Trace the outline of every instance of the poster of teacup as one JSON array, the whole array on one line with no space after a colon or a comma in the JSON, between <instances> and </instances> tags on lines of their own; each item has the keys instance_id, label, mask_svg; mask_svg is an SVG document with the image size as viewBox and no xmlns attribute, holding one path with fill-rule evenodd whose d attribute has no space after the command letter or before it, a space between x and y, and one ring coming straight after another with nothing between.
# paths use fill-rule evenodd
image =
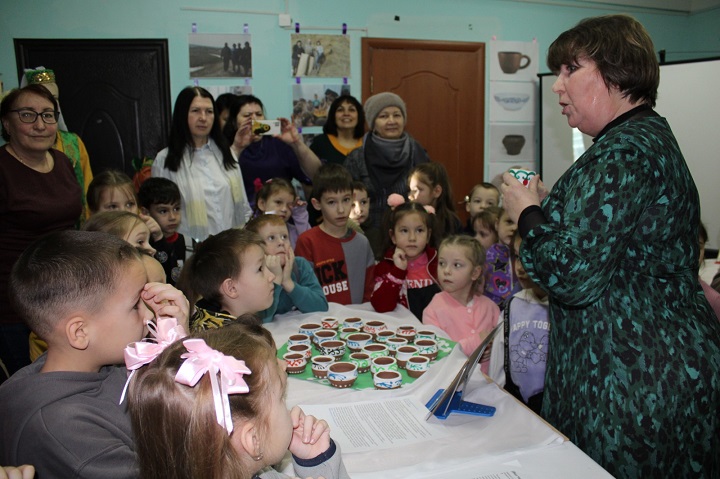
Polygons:
<instances>
[{"instance_id":1,"label":"poster of teacup","mask_svg":"<svg viewBox=\"0 0 720 479\"><path fill-rule=\"evenodd\" d=\"M536 110L537 84L533 82L514 82L496 81L490 83L490 92L489 96L490 106L490 117L492 122L534 122Z\"/></svg>"},{"instance_id":2,"label":"poster of teacup","mask_svg":"<svg viewBox=\"0 0 720 479\"><path fill-rule=\"evenodd\" d=\"M535 133L535 124L491 124L490 129L490 147L489 151L491 162L498 161L514 161L524 163L534 163L536 156Z\"/></svg>"},{"instance_id":3,"label":"poster of teacup","mask_svg":"<svg viewBox=\"0 0 720 479\"><path fill-rule=\"evenodd\" d=\"M534 41L529 42L511 41L489 41L490 49L489 55L490 73L490 80L515 81L535 81L538 72L539 64L538 44Z\"/></svg>"},{"instance_id":4,"label":"poster of teacup","mask_svg":"<svg viewBox=\"0 0 720 479\"><path fill-rule=\"evenodd\" d=\"M346 94L350 94L350 85L340 84L295 84L293 88L292 120L295 125L302 128L316 126L323 126L326 122L329 109L333 101L341 95Z\"/></svg>"},{"instance_id":5,"label":"poster of teacup","mask_svg":"<svg viewBox=\"0 0 720 479\"><path fill-rule=\"evenodd\" d=\"M252 77L252 61L251 34L188 34L190 78Z\"/></svg>"},{"instance_id":6,"label":"poster of teacup","mask_svg":"<svg viewBox=\"0 0 720 479\"><path fill-rule=\"evenodd\" d=\"M214 85L210 86L204 85L200 85L213 95L213 98L216 99L221 95L227 93L238 95L247 95L252 94L252 85L236 85L230 86L220 85L222 86Z\"/></svg>"},{"instance_id":7,"label":"poster of teacup","mask_svg":"<svg viewBox=\"0 0 720 479\"><path fill-rule=\"evenodd\" d=\"M350 77L350 43L348 35L296 34L291 34L290 54L291 58L291 77L328 77L339 78Z\"/></svg>"}]
</instances>

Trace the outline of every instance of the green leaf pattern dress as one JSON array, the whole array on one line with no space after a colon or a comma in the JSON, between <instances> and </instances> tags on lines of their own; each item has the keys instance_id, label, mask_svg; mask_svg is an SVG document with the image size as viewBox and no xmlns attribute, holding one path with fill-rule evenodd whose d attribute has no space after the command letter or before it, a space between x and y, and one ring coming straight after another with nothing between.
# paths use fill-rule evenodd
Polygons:
<instances>
[{"instance_id":1,"label":"green leaf pattern dress","mask_svg":"<svg viewBox=\"0 0 720 479\"><path fill-rule=\"evenodd\" d=\"M592 147L563 175L541 206L548 222L532 228L522 244L521 259L530 277L549 292L552 325L543 409L544 417L616 477L720 478L720 327L698 283L698 225L700 216L698 192L675 139L666 120L651 111L649 116L633 117L601 133Z\"/></svg>"}]
</instances>

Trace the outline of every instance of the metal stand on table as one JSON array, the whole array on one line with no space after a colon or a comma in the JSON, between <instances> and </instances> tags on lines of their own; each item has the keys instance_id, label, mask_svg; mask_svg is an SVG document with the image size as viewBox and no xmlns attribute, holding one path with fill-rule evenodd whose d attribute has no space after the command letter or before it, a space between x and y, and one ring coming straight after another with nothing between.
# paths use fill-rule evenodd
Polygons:
<instances>
[{"instance_id":1,"label":"metal stand on table","mask_svg":"<svg viewBox=\"0 0 720 479\"><path fill-rule=\"evenodd\" d=\"M496 408L491 406L468 402L462 400L463 395L472 372L487 348L497 334L504 327L504 322L501 321L489 334L463 365L457 375L446 389L439 389L425 406L429 409L426 420L434 415L440 419L446 419L451 413L466 414L488 417L494 415Z\"/></svg>"}]
</instances>

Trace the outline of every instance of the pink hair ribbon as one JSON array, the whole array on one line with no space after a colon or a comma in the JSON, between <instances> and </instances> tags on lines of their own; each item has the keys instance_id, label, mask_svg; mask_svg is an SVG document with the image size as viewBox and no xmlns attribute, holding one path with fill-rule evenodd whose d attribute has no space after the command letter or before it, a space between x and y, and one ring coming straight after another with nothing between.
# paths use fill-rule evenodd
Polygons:
<instances>
[{"instance_id":1,"label":"pink hair ribbon","mask_svg":"<svg viewBox=\"0 0 720 479\"><path fill-rule=\"evenodd\" d=\"M184 360L175 377L175 381L193 388L206 372L210 377L217 422L227 430L228 434L232 433L233 425L229 403L228 395L248 393L250 389L242 376L252 373L243 361L223 354L211 348L201 339L185 339L182 344L187 348L188 352L181 355Z\"/></svg>"},{"instance_id":2,"label":"pink hair ribbon","mask_svg":"<svg viewBox=\"0 0 720 479\"><path fill-rule=\"evenodd\" d=\"M392 209L394 209L399 206L405 203L404 197L397 193L393 193L388 196L387 203ZM427 212L429 214L435 214L435 208L430 205L423 205L423 207Z\"/></svg>"},{"instance_id":3,"label":"pink hair ribbon","mask_svg":"<svg viewBox=\"0 0 720 479\"><path fill-rule=\"evenodd\" d=\"M152 339L131 343L125 348L124 353L126 368L131 371L124 387L120 400L120 404L122 404L130 381L136 370L152 361L160 355L164 349L177 340L186 337L187 333L182 325L179 325L176 318L158 318L154 324L151 320L147 324Z\"/></svg>"}]
</instances>

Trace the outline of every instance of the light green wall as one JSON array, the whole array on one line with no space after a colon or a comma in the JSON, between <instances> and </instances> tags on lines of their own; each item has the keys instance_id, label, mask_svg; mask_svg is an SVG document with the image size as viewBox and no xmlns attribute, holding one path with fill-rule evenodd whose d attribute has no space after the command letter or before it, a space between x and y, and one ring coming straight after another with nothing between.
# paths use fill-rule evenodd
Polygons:
<instances>
[{"instance_id":1,"label":"light green wall","mask_svg":"<svg viewBox=\"0 0 720 479\"><path fill-rule=\"evenodd\" d=\"M194 21L200 33L242 33L243 23L248 23L253 45L253 92L264 101L269 116L290 116L293 81L290 77L290 29L279 28L277 14L287 11L301 26L301 33L340 34L342 22L348 24L351 41L351 77L349 81L354 94L359 97L361 88L360 40L361 36L418 39L487 42L495 35L499 40L539 41L541 58L556 35L585 17L620 11L521 3L508 0L219 0L193 3L189 0L0 0L0 72L6 89L18 86L13 38L167 38L169 42L171 91L173 101L179 90L191 83L188 73L188 36ZM630 12L646 26L655 42L656 50L668 50L668 62L711 55L671 52L720 51L720 37L717 26L720 22L720 8L706 13L687 16ZM187 8L200 8L273 12L272 15L244 13L193 11ZM238 84L236 79L200 80L200 86ZM307 27L337 27L336 31L316 30ZM306 82L322 82L322 79L307 79ZM78 68L82 68L82 58L78 58ZM542 64L539 71L547 71Z\"/></svg>"},{"instance_id":2,"label":"light green wall","mask_svg":"<svg viewBox=\"0 0 720 479\"><path fill-rule=\"evenodd\" d=\"M6 88L17 86L13 38L169 38L172 98L190 82L188 75L187 36L194 21L201 33L241 32L243 23L248 23L253 36L254 92L265 101L270 116L288 115L291 101L289 70L289 30L278 27L278 18L274 15L186 11L186 7L273 12L282 13L287 8L293 20L300 22L302 33L339 33L343 21L350 27L367 28L367 36L382 37L487 42L494 36L502 40L539 40L541 57L550 42L562 31L585 17L612 12L604 10L521 3L505 0L287 0L221 0L202 2L163 0L125 0L121 1L95 0L2 0L0 11L0 72ZM650 31L658 50L679 51L720 51L720 38L717 27L720 22L720 9L692 16L633 13ZM350 84L357 95L360 90L360 39L366 32L350 31L352 52ZM306 30L302 26L337 27L337 32ZM231 84L236 82L219 80L201 80L201 84ZM668 61L693 57L689 54L676 55L668 54ZM397 14L401 21L393 20Z\"/></svg>"}]
</instances>

